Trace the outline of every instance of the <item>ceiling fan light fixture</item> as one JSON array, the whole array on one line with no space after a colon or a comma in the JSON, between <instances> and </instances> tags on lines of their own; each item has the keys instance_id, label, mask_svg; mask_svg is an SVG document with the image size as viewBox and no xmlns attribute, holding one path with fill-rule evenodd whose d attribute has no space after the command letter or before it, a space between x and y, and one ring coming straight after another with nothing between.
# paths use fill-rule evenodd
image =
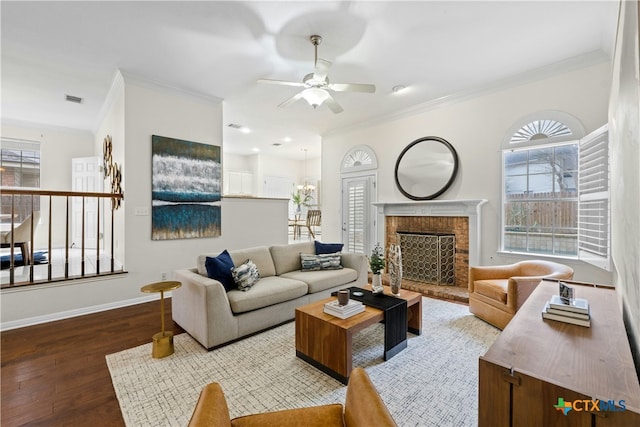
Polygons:
<instances>
[{"instance_id":1,"label":"ceiling fan light fixture","mask_svg":"<svg viewBox=\"0 0 640 427\"><path fill-rule=\"evenodd\" d=\"M301 95L314 109L321 105L324 101L328 99L330 95L326 90L319 88L309 88L301 91Z\"/></svg>"}]
</instances>

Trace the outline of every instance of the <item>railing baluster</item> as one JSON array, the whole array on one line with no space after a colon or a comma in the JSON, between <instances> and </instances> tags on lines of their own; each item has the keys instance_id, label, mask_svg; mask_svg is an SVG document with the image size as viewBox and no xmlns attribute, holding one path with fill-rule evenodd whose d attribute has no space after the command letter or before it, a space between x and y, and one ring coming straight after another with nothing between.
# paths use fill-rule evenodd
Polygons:
<instances>
[{"instance_id":1,"label":"railing baluster","mask_svg":"<svg viewBox=\"0 0 640 427\"><path fill-rule=\"evenodd\" d=\"M124 271L123 265L116 271L115 244L115 217L116 207L122 198L121 194L85 192L73 192L8 188L0 187L2 195L11 196L11 217L10 224L12 230L20 223L19 219L30 215L30 220L26 222L23 220L25 231L30 231L30 238L21 243L12 231L10 242L6 242L10 248L9 272L3 272L3 280L1 287L19 286L77 278L99 276L109 273L116 274ZM34 217L44 209L40 206L45 196L49 204L47 226L46 246L49 259L48 265L40 267L36 259L36 243L35 234L40 221ZM59 222L65 221L64 232L64 275L54 267L53 256L55 242L58 235L62 230L54 231L56 225L53 220L54 215L58 218L59 214L54 214L54 203L59 213L62 209L62 202L58 205L56 201L65 202L65 215ZM31 246L26 250L23 270L16 266L16 245ZM95 262L95 271L87 263L92 252L88 241L93 235L96 239ZM81 225L81 242L72 243L77 236L72 235L72 224ZM111 230L102 230L101 227L108 227L109 223L107 218L108 208L103 204L107 200L111 201ZM95 199L96 203L95 216L87 217L87 211L92 208L86 204ZM82 218L76 218L75 211L78 203L82 203L81 210ZM101 256L110 257L110 269L101 262ZM79 243L80 256L74 255L72 249ZM111 249L107 248L106 235L110 231ZM95 223L96 230L93 234L90 229ZM80 260L80 265L75 264ZM16 276L16 271L21 273Z\"/></svg>"},{"instance_id":2,"label":"railing baluster","mask_svg":"<svg viewBox=\"0 0 640 427\"><path fill-rule=\"evenodd\" d=\"M114 271L114 219L115 213L114 204L115 200L113 198L111 201L112 208L111 209L111 258L110 262L111 266L110 265L112 274Z\"/></svg>"},{"instance_id":3,"label":"railing baluster","mask_svg":"<svg viewBox=\"0 0 640 427\"><path fill-rule=\"evenodd\" d=\"M65 242L65 258L64 269L65 273L64 276L66 280L69 276L69 211L70 199L68 195L66 198L66 211Z\"/></svg>"},{"instance_id":4,"label":"railing baluster","mask_svg":"<svg viewBox=\"0 0 640 427\"><path fill-rule=\"evenodd\" d=\"M85 276L85 197L82 197L82 209L81 232L81 276Z\"/></svg>"},{"instance_id":5,"label":"railing baluster","mask_svg":"<svg viewBox=\"0 0 640 427\"><path fill-rule=\"evenodd\" d=\"M15 273L14 269L15 267L14 258L15 254L14 245L15 241L14 239L15 237L13 232L15 219L15 195L12 195L11 202L11 228L10 251L10 285L13 285L15 282Z\"/></svg>"},{"instance_id":6,"label":"railing baluster","mask_svg":"<svg viewBox=\"0 0 640 427\"><path fill-rule=\"evenodd\" d=\"M34 196L32 193L31 197L30 228L30 239L28 252L29 256L29 281L33 283L34 277L34 265L35 267L34 253L35 239L34 233L35 229L34 224ZM26 268L26 262L23 258L23 264Z\"/></svg>"},{"instance_id":7,"label":"railing baluster","mask_svg":"<svg viewBox=\"0 0 640 427\"><path fill-rule=\"evenodd\" d=\"M53 212L52 197L53 196L49 195L49 208L48 231L48 266L47 268L48 272L47 276L49 282L52 278L52 266L53 262L52 257L52 222Z\"/></svg>"},{"instance_id":8,"label":"railing baluster","mask_svg":"<svg viewBox=\"0 0 640 427\"><path fill-rule=\"evenodd\" d=\"M96 200L97 207L96 226L96 275L100 274L100 209L101 201L98 197Z\"/></svg>"}]
</instances>

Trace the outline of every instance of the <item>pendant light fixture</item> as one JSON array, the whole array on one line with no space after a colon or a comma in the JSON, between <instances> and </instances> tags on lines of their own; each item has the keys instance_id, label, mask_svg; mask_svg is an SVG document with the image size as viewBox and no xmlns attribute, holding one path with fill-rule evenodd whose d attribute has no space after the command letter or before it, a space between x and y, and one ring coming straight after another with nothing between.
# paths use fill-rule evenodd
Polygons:
<instances>
[{"instance_id":1,"label":"pendant light fixture","mask_svg":"<svg viewBox=\"0 0 640 427\"><path fill-rule=\"evenodd\" d=\"M308 149L304 148L303 150L305 154L304 169L304 184L302 185L298 185L298 190L305 194L306 195L311 194L314 190L315 192L315 186L308 183L307 180L307 159Z\"/></svg>"}]
</instances>

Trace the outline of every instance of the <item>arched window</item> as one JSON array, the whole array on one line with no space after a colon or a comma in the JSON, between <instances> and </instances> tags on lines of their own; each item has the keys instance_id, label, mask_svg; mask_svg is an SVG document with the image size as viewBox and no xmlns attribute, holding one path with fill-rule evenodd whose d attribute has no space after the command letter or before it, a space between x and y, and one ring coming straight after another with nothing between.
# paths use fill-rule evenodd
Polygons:
<instances>
[{"instance_id":1,"label":"arched window","mask_svg":"<svg viewBox=\"0 0 640 427\"><path fill-rule=\"evenodd\" d=\"M578 175L579 151L578 140L584 136L584 129L578 120L565 113L557 112L540 112L522 119L514 124L506 135L503 144L502 251L569 257L578 257Z\"/></svg>"},{"instance_id":2,"label":"arched window","mask_svg":"<svg viewBox=\"0 0 640 427\"><path fill-rule=\"evenodd\" d=\"M344 173L355 172L364 170L377 169L377 159L372 149L365 145L358 145L348 151L343 158L341 168L341 172Z\"/></svg>"},{"instance_id":3,"label":"arched window","mask_svg":"<svg viewBox=\"0 0 640 427\"><path fill-rule=\"evenodd\" d=\"M556 137L573 136L573 131L565 124L556 120L548 119L540 119L527 123L514 133L510 140L511 145L523 142Z\"/></svg>"}]
</instances>

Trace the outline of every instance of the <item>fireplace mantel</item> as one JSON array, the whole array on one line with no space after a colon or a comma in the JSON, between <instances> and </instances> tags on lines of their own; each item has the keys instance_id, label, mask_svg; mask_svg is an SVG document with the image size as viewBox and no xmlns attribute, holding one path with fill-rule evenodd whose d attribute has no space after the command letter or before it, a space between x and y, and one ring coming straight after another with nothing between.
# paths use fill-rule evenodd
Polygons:
<instances>
[{"instance_id":1,"label":"fireplace mantel","mask_svg":"<svg viewBox=\"0 0 640 427\"><path fill-rule=\"evenodd\" d=\"M418 201L384 202L378 202L372 203L377 209L377 235L378 239L385 236L385 216L430 216L434 217L443 216L468 217L469 223L469 265L479 265L481 254L481 248L480 244L481 236L481 206L488 201L485 199L469 199L467 200L440 200Z\"/></svg>"}]
</instances>

